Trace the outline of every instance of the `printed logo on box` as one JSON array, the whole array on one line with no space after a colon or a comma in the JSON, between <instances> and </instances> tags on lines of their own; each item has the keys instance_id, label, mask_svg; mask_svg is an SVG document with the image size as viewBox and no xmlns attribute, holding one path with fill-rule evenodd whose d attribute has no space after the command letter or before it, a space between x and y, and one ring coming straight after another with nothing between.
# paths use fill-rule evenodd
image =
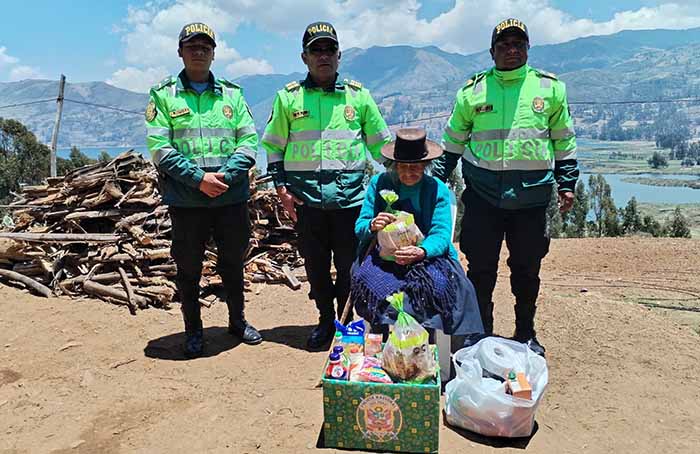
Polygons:
<instances>
[{"instance_id":1,"label":"printed logo on box","mask_svg":"<svg viewBox=\"0 0 700 454\"><path fill-rule=\"evenodd\" d=\"M380 443L397 439L398 435L402 428L403 419L401 410L395 400L383 394L372 394L363 399L357 408L356 414L357 424L359 426L364 438Z\"/></svg>"}]
</instances>

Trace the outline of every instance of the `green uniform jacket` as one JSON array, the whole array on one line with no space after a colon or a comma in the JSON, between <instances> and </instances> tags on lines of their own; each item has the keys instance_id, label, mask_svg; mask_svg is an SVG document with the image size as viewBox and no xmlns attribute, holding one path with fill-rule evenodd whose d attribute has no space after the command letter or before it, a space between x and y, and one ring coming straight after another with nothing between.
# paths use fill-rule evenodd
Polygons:
<instances>
[{"instance_id":1,"label":"green uniform jacket","mask_svg":"<svg viewBox=\"0 0 700 454\"><path fill-rule=\"evenodd\" d=\"M248 170L254 165L258 139L252 118L239 86L224 79L216 79L210 72L209 87L200 94L192 88L183 69L178 77L168 77L150 90L150 100L146 111L147 143L153 162L159 170L164 204L179 207L217 207L243 202L249 199L249 187ZM209 197L198 189L205 172L225 173L225 181L230 187L224 194L214 198Z\"/></svg>"},{"instance_id":2,"label":"green uniform jacket","mask_svg":"<svg viewBox=\"0 0 700 454\"><path fill-rule=\"evenodd\" d=\"M573 122L569 112L564 83L551 74L525 66L509 71L500 71L494 68L476 75L457 93L455 105L444 134L442 144L446 152L434 162L433 174L444 181L451 174L461 156L465 183L494 206L507 209L520 209L546 205L550 202L552 186L556 180L560 192L574 191L579 172L576 157L576 143Z\"/></svg>"},{"instance_id":3,"label":"green uniform jacket","mask_svg":"<svg viewBox=\"0 0 700 454\"><path fill-rule=\"evenodd\" d=\"M384 161L380 152L382 146L391 140L391 134L370 93L357 82L348 80L336 84L330 89L319 88L308 76L304 81L287 83L286 88L277 92L271 115L262 138L262 145L267 150L268 170L276 186L287 186L288 190L309 206L325 209L342 209L361 205L364 197L363 177L367 164L367 150L379 163Z\"/></svg>"}]
</instances>

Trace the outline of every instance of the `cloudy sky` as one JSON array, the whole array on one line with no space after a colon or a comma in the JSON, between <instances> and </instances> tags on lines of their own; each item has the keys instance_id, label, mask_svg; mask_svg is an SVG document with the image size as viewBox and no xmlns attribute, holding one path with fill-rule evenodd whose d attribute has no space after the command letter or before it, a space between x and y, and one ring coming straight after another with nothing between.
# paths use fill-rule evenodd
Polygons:
<instances>
[{"instance_id":1,"label":"cloudy sky","mask_svg":"<svg viewBox=\"0 0 700 454\"><path fill-rule=\"evenodd\" d=\"M0 81L40 78L57 79L60 73L66 74L69 82L104 81L133 91L147 91L148 87L170 73L179 71L181 63L177 56L177 36L184 23L199 21L209 23L219 35L213 71L230 79L246 74L286 73L305 70L299 58L301 35L306 24L318 20L326 20L335 24L343 48L404 44L418 46L435 45L447 51L468 54L486 49L493 26L504 17L518 17L529 26L533 45L563 42L582 36L609 34L625 29L675 29L700 27L700 0L657 1L635 0L407 0L174 0L164 1L112 0L105 2L78 0L63 2L32 0L30 6L22 2L3 2L3 31L0 37Z\"/></svg>"}]
</instances>

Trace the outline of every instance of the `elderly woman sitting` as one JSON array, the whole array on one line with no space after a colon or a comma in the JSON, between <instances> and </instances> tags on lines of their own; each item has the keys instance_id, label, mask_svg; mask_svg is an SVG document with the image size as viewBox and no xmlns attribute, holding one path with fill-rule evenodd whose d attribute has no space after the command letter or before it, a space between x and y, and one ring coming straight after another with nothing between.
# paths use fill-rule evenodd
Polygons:
<instances>
[{"instance_id":1,"label":"elderly woman sitting","mask_svg":"<svg viewBox=\"0 0 700 454\"><path fill-rule=\"evenodd\" d=\"M355 226L355 231L360 243L359 257L352 268L351 298L358 314L371 323L375 332L387 331L376 327L395 323L397 314L385 298L398 291L404 291L407 297L405 309L425 327L443 330L446 334L463 335L482 333L483 329L474 289L459 263L457 252L452 243L452 218L449 189L443 182L424 173L429 162L442 154L441 146L427 140L425 131L420 129L402 129L397 132L397 139L382 149L382 154L391 161L387 171L371 178L361 212ZM394 261L383 259L376 241L376 234L396 220L396 216L387 210L387 204L379 193L387 190L392 191L399 196L393 207L412 214L424 238L419 244L400 247L393 253Z\"/></svg>"}]
</instances>

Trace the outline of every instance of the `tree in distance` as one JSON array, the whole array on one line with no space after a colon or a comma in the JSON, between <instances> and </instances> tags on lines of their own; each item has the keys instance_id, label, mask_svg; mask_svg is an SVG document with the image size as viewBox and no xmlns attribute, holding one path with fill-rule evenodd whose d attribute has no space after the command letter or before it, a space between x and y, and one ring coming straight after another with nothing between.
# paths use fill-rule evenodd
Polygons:
<instances>
[{"instance_id":1,"label":"tree in distance","mask_svg":"<svg viewBox=\"0 0 700 454\"><path fill-rule=\"evenodd\" d=\"M34 134L21 123L12 119L0 119L0 201L7 202L12 192L17 191L21 184L38 184L49 175L49 166L50 148L38 142Z\"/></svg>"}]
</instances>

